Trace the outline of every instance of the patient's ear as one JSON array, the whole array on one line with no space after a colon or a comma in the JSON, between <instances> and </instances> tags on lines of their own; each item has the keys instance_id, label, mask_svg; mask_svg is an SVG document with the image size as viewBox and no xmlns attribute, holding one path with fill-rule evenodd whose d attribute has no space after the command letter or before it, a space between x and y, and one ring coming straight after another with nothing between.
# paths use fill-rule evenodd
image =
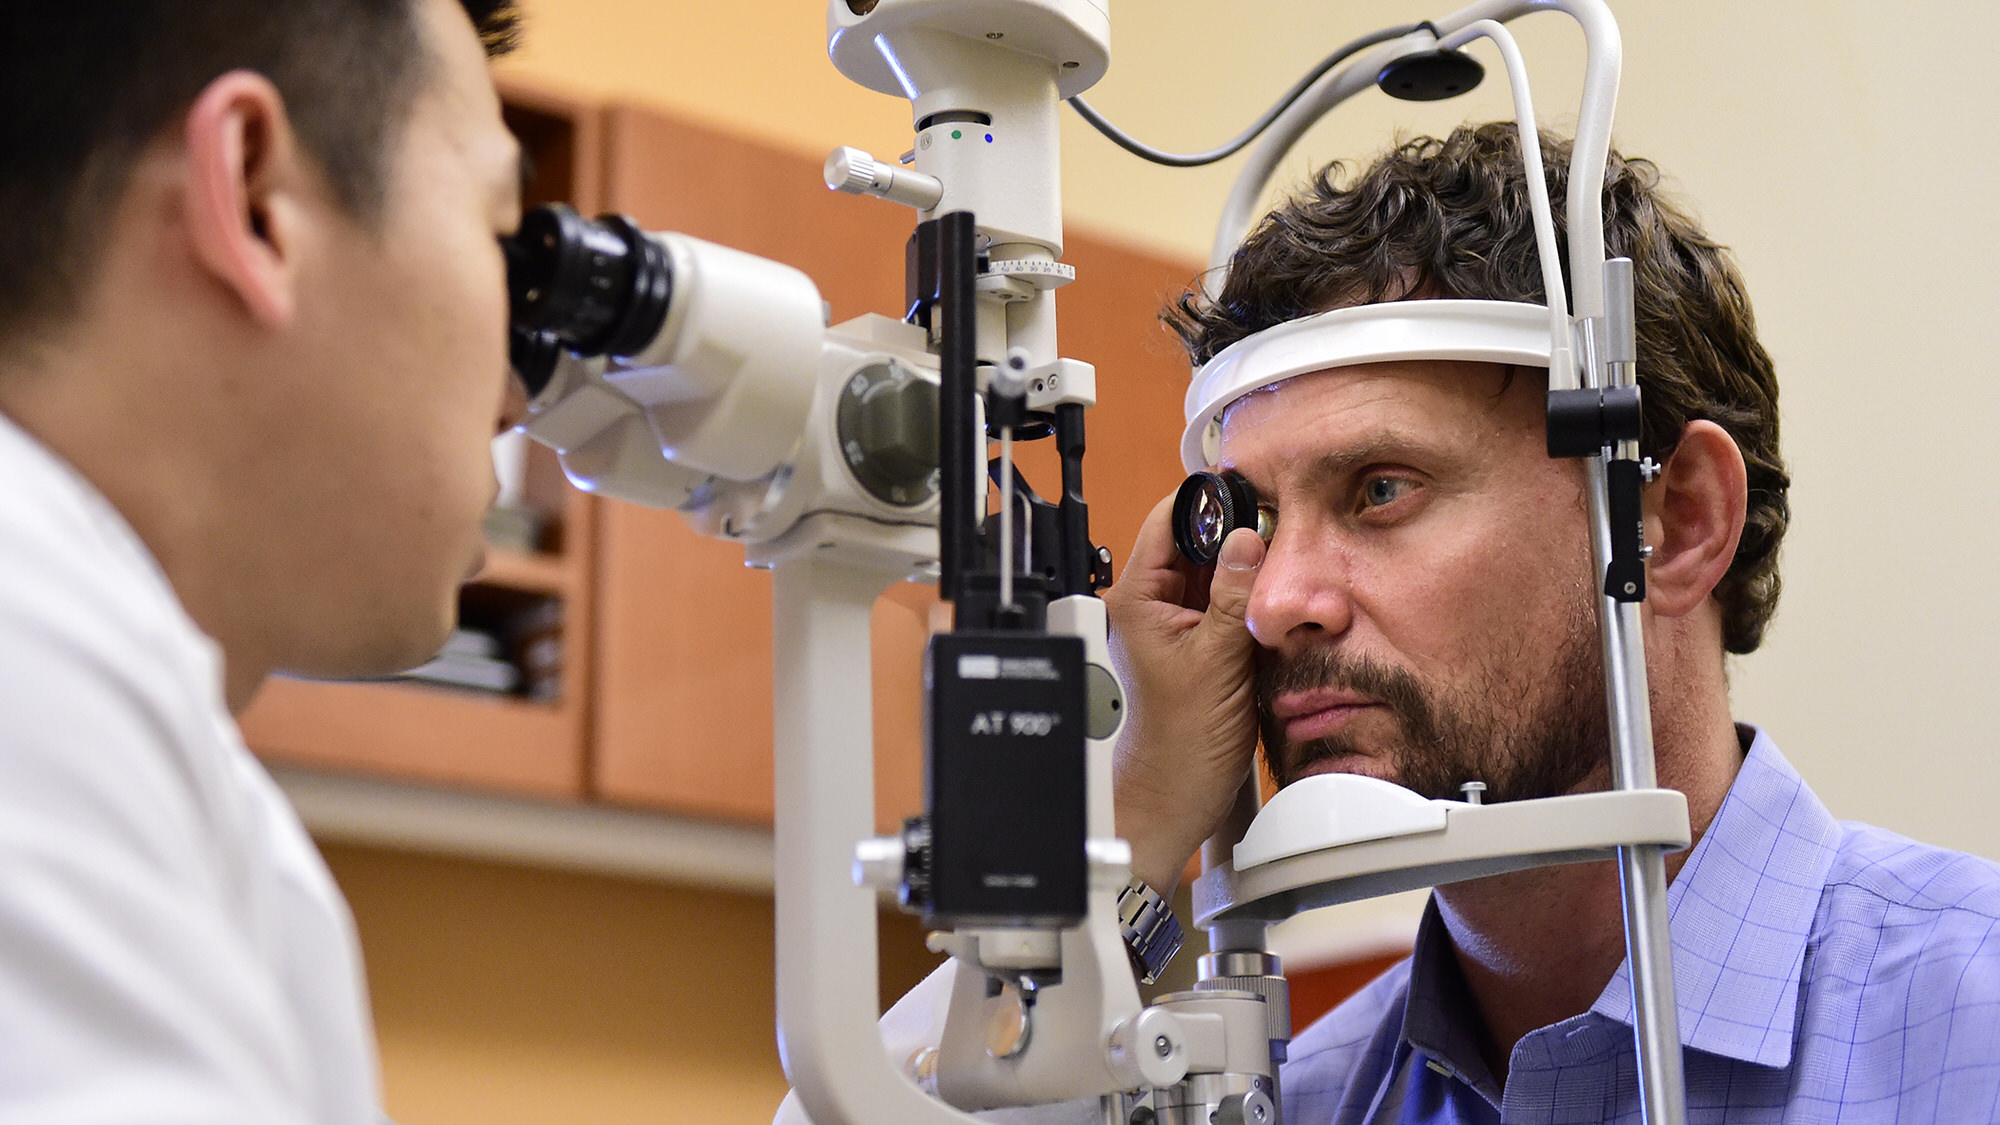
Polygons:
<instances>
[{"instance_id":1,"label":"patient's ear","mask_svg":"<svg viewBox=\"0 0 2000 1125\"><path fill-rule=\"evenodd\" d=\"M1654 612L1669 617L1685 615L1704 603L1731 566L1744 525L1747 506L1747 477L1744 460L1732 438L1718 425L1703 419L1688 424L1660 476L1645 492L1646 541L1654 547L1647 568L1647 602Z\"/></svg>"},{"instance_id":2,"label":"patient's ear","mask_svg":"<svg viewBox=\"0 0 2000 1125\"><path fill-rule=\"evenodd\" d=\"M280 94L266 77L241 69L221 75L204 88L189 109L183 125L186 166L179 188L191 254L217 283L234 295L251 317L272 327L289 323L296 307L300 223L304 220L303 195L319 186L296 141Z\"/></svg>"}]
</instances>

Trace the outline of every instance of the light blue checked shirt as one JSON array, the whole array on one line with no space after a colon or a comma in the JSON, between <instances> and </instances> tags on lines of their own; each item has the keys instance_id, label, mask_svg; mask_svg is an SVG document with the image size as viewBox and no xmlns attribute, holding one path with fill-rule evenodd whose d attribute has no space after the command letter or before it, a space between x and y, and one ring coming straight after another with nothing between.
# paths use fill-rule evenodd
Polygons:
<instances>
[{"instance_id":1,"label":"light blue checked shirt","mask_svg":"<svg viewBox=\"0 0 2000 1125\"><path fill-rule=\"evenodd\" d=\"M1711 826L1668 891L1674 970L1686 1069L1688 1122L2000 1122L2000 864L1916 843L1874 827L1836 822L1764 733L1739 727L1754 736L1741 771ZM1457 1122L1521 1124L1640 1122L1627 966L1622 966L1588 1012L1529 1034L1512 1051L1504 1096L1477 1051L1472 1006L1434 905L1421 924L1414 955L1304 1032L1293 1044L1282 1085L1287 1125Z\"/></svg>"}]
</instances>

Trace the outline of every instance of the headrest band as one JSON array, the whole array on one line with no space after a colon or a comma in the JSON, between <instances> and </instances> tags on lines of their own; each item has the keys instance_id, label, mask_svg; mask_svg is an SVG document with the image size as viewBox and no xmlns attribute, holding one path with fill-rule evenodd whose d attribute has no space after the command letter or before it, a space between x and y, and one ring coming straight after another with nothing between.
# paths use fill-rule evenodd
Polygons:
<instances>
[{"instance_id":1,"label":"headrest band","mask_svg":"<svg viewBox=\"0 0 2000 1125\"><path fill-rule=\"evenodd\" d=\"M1186 397L1187 426L1182 443L1183 466L1192 473L1216 464L1221 422L1228 407L1246 394L1296 376L1342 366L1401 360L1457 360L1547 367L1551 352L1550 315L1546 305L1480 300L1407 300L1346 307L1286 322L1249 335L1223 350L1196 372Z\"/></svg>"}]
</instances>

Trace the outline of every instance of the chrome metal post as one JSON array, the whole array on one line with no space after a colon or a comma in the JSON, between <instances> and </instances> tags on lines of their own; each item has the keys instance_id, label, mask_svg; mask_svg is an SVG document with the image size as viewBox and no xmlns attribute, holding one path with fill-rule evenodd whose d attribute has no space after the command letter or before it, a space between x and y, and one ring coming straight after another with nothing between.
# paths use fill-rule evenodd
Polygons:
<instances>
[{"instance_id":1,"label":"chrome metal post","mask_svg":"<svg viewBox=\"0 0 2000 1125\"><path fill-rule=\"evenodd\" d=\"M1664 849L1652 846L1629 846L1618 849L1639 1080L1644 1119L1652 1125L1680 1125L1686 1118L1684 1070L1672 969ZM1640 602L1618 600L1600 591L1600 626L1610 724L1612 785L1622 790L1657 787ZM1604 339L1585 331L1581 371L1595 385L1632 386L1636 381L1632 262L1616 258L1604 264L1606 308ZM1640 455L1635 441L1586 460L1589 513L1596 573L1603 574L1612 555L1607 465L1614 456L1636 460Z\"/></svg>"}]
</instances>

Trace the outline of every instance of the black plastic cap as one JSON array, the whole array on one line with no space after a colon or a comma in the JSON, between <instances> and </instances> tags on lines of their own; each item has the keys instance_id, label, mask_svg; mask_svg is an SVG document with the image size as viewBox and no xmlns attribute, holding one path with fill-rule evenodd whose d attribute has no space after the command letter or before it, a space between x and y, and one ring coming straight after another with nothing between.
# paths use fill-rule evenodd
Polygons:
<instances>
[{"instance_id":1,"label":"black plastic cap","mask_svg":"<svg viewBox=\"0 0 2000 1125\"><path fill-rule=\"evenodd\" d=\"M1377 85L1390 96L1406 101L1432 101L1445 100L1470 91L1483 81L1484 68L1477 60L1461 51L1440 49L1403 56L1387 64L1377 76Z\"/></svg>"},{"instance_id":2,"label":"black plastic cap","mask_svg":"<svg viewBox=\"0 0 2000 1125\"><path fill-rule=\"evenodd\" d=\"M663 324L671 294L671 277L664 248L621 215L587 221L566 205L552 203L529 210L515 235L501 240L506 256L512 323L517 329L551 334L580 355L630 355L644 348Z\"/></svg>"}]
</instances>

